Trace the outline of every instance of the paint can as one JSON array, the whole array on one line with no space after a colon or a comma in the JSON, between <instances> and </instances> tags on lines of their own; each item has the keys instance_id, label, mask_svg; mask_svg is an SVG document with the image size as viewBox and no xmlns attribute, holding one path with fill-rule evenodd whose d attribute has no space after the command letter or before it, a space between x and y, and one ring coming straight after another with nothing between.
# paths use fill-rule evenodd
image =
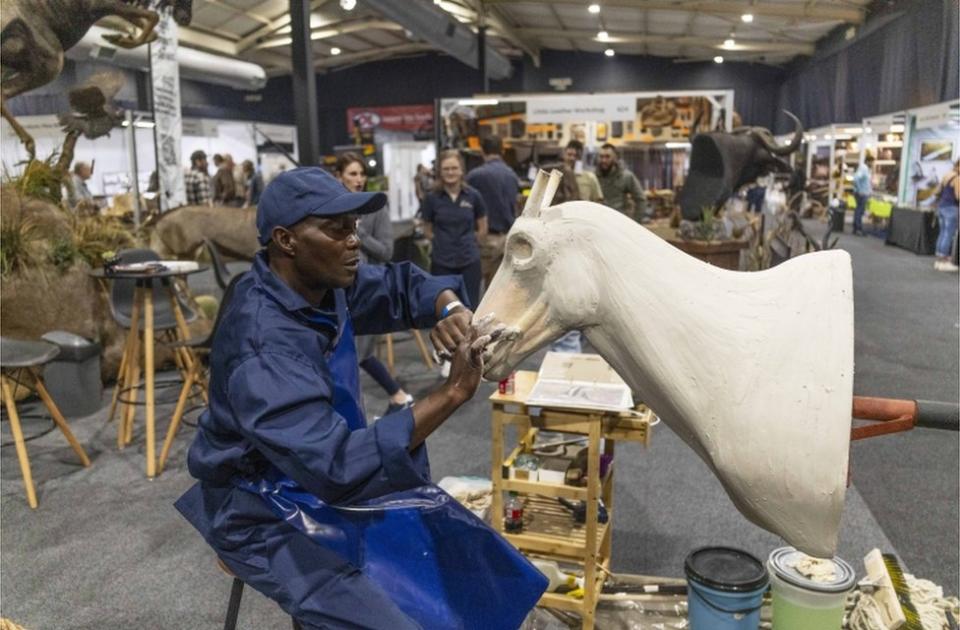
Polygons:
<instances>
[{"instance_id":1,"label":"paint can","mask_svg":"<svg viewBox=\"0 0 960 630\"><path fill-rule=\"evenodd\" d=\"M809 557L792 547L783 547L772 551L767 563L771 578L771 589L773 597L773 629L778 630L841 630L847 595L854 586L856 579L854 570L848 563L837 557L822 561L832 565L832 572L823 579L815 580L797 570L797 565Z\"/></svg>"},{"instance_id":2,"label":"paint can","mask_svg":"<svg viewBox=\"0 0 960 630\"><path fill-rule=\"evenodd\" d=\"M500 381L498 385L498 392L502 395L513 395L515 392L515 372L511 372L510 375Z\"/></svg>"},{"instance_id":3,"label":"paint can","mask_svg":"<svg viewBox=\"0 0 960 630\"><path fill-rule=\"evenodd\" d=\"M691 630L757 630L760 622L760 610L764 593L768 586L768 574L762 562L747 552L727 547L706 547L695 550L688 555L685 561L685 570L688 586L688 616Z\"/></svg>"}]
</instances>

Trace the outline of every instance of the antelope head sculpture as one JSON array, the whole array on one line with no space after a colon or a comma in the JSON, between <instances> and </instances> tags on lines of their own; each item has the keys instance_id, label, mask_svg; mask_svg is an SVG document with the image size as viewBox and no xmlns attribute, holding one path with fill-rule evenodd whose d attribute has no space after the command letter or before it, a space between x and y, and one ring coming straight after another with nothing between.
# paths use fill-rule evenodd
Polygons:
<instances>
[{"instance_id":1,"label":"antelope head sculpture","mask_svg":"<svg viewBox=\"0 0 960 630\"><path fill-rule=\"evenodd\" d=\"M723 270L690 257L615 210L582 200L549 207L561 175L540 172L523 213L508 234L504 259L475 315L505 326L505 333L487 348L485 378L503 379L526 357L572 328L582 330L593 346L633 389L711 468L740 512L754 523L783 537L787 542L813 556L832 557L836 547L847 476L853 381L853 302L850 258L844 251L819 252L794 259L768 271L745 273Z\"/></svg>"}]
</instances>

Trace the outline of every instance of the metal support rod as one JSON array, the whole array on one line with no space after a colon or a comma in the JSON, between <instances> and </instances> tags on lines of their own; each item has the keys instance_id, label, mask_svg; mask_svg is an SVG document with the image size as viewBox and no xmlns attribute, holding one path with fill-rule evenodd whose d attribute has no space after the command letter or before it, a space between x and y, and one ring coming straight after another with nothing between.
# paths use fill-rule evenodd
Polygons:
<instances>
[{"instance_id":1,"label":"metal support rod","mask_svg":"<svg viewBox=\"0 0 960 630\"><path fill-rule=\"evenodd\" d=\"M311 4L310 0L289 0L291 22L292 52L292 76L295 119L297 130L299 163L309 167L320 163L317 97L310 24Z\"/></svg>"},{"instance_id":2,"label":"metal support rod","mask_svg":"<svg viewBox=\"0 0 960 630\"><path fill-rule=\"evenodd\" d=\"M486 44L487 26L482 21L482 17L480 17L480 23L478 26L477 40L478 46L478 68L480 76L480 81L481 93L485 94L489 92L489 82L487 73L486 52Z\"/></svg>"},{"instance_id":3,"label":"metal support rod","mask_svg":"<svg viewBox=\"0 0 960 630\"><path fill-rule=\"evenodd\" d=\"M133 195L134 224L135 228L139 229L141 222L141 215L140 196L138 176L138 164L136 142L135 123L132 112L128 109L125 113L126 126L128 137L128 154L131 171L131 191Z\"/></svg>"}]
</instances>

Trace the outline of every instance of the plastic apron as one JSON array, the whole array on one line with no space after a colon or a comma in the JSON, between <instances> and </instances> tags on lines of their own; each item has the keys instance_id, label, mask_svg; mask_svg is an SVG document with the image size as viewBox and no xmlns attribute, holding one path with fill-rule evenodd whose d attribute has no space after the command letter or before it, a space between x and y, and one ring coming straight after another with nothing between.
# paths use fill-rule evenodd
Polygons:
<instances>
[{"instance_id":1,"label":"plastic apron","mask_svg":"<svg viewBox=\"0 0 960 630\"><path fill-rule=\"evenodd\" d=\"M491 528L436 485L431 484L348 505L330 505L313 496L277 470L273 470L257 483L237 478L235 485L261 496L275 514L324 547L342 556L382 589L403 613L424 628L465 629L513 629L519 627L548 585L548 580L525 557ZM359 371L351 322L346 309L338 304L341 327L328 363L334 384L333 406L345 418L351 431L367 427L359 394Z\"/></svg>"}]
</instances>

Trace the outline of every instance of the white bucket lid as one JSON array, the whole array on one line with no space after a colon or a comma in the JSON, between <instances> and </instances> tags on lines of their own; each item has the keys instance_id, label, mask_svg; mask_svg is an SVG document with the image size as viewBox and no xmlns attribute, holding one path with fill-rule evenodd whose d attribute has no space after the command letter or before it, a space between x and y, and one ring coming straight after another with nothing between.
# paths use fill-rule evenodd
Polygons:
<instances>
[{"instance_id":1,"label":"white bucket lid","mask_svg":"<svg viewBox=\"0 0 960 630\"><path fill-rule=\"evenodd\" d=\"M814 580L800 573L795 567L803 560L810 557L792 547L788 546L776 549L771 552L768 562L771 571L780 579L795 586L811 591L827 593L836 593L849 591L854 585L856 578L853 568L845 561L837 557L827 561L832 563L834 567L834 579L829 581L822 581Z\"/></svg>"}]
</instances>

